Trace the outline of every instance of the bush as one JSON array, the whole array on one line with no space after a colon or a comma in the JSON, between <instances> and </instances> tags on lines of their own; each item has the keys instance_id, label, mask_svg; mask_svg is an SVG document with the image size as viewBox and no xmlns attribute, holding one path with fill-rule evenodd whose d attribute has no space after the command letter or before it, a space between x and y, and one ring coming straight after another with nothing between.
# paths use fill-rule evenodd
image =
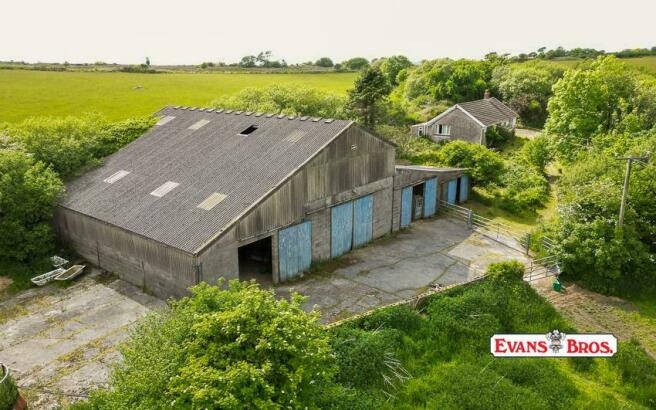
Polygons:
<instances>
[{"instance_id":1,"label":"bush","mask_svg":"<svg viewBox=\"0 0 656 410\"><path fill-rule=\"evenodd\" d=\"M525 268L523 264L517 261L511 261L509 262L504 262L494 263L489 266L487 270L487 275L493 279L514 280L522 280L524 275Z\"/></svg>"},{"instance_id":2,"label":"bush","mask_svg":"<svg viewBox=\"0 0 656 410\"><path fill-rule=\"evenodd\" d=\"M533 210L544 205L549 200L549 185L544 175L535 168L529 166L526 162L514 160L509 162L502 180L505 189L501 190L498 194L501 200L500 206L508 211L517 213L528 210Z\"/></svg>"},{"instance_id":3,"label":"bush","mask_svg":"<svg viewBox=\"0 0 656 410\"><path fill-rule=\"evenodd\" d=\"M544 135L539 135L528 140L522 147L520 155L525 160L531 165L536 168L539 172L544 173L547 165L551 160L551 153L549 145L549 141Z\"/></svg>"},{"instance_id":4,"label":"bush","mask_svg":"<svg viewBox=\"0 0 656 410\"><path fill-rule=\"evenodd\" d=\"M557 240L558 244L555 251L560 257L564 274L581 281L587 287L598 292L616 294L620 292L625 293L638 292L653 288L656 277L656 269L653 261L645 245L638 240L634 231L629 225L620 230L616 229L615 222L598 219L585 223L565 222L560 225Z\"/></svg>"},{"instance_id":5,"label":"bush","mask_svg":"<svg viewBox=\"0 0 656 410\"><path fill-rule=\"evenodd\" d=\"M388 363L390 358L394 358L394 353L400 342L400 333L392 329L387 329L375 331L367 331L351 328L337 328L331 341L338 368L336 380L346 386L358 388L383 387L385 377L389 371Z\"/></svg>"},{"instance_id":6,"label":"bush","mask_svg":"<svg viewBox=\"0 0 656 410\"><path fill-rule=\"evenodd\" d=\"M43 255L51 251L53 247L53 234L49 222L52 217L54 207L60 195L63 191L63 183L54 171L24 152L7 149L0 149L0 226L0 259L7 259L17 261L23 261Z\"/></svg>"},{"instance_id":7,"label":"bush","mask_svg":"<svg viewBox=\"0 0 656 410\"><path fill-rule=\"evenodd\" d=\"M473 182L485 186L499 183L504 171L504 163L500 155L478 144L472 144L462 141L454 141L448 143L442 147L437 155L438 159L443 165L462 168L469 168Z\"/></svg>"},{"instance_id":8,"label":"bush","mask_svg":"<svg viewBox=\"0 0 656 410\"><path fill-rule=\"evenodd\" d=\"M4 382L0 384L0 409L12 409L18 397L18 390L16 385L11 375L7 375L7 377ZM4 370L8 371L5 366L0 366L0 380L2 380L5 376Z\"/></svg>"},{"instance_id":9,"label":"bush","mask_svg":"<svg viewBox=\"0 0 656 410\"><path fill-rule=\"evenodd\" d=\"M327 335L317 322L318 312L305 313L301 307L304 299L295 294L290 301L283 299L277 300L272 291L260 290L255 283L231 281L226 290L203 283L191 288L192 296L173 303L170 312L156 314L140 324L120 351L124 358L123 363L115 367L111 380L110 390L93 393L90 405L94 408L244 408L313 407L322 389L325 389L334 372Z\"/></svg>"},{"instance_id":10,"label":"bush","mask_svg":"<svg viewBox=\"0 0 656 410\"><path fill-rule=\"evenodd\" d=\"M211 102L211 106L219 108L227 108L245 111L279 113L293 115L303 115L332 118L345 118L344 108L346 101L345 97L324 92L320 90L296 85L276 85L264 88L246 88L234 95L220 97Z\"/></svg>"},{"instance_id":11,"label":"bush","mask_svg":"<svg viewBox=\"0 0 656 410\"><path fill-rule=\"evenodd\" d=\"M33 155L36 160L50 166L64 179L77 174L86 168L99 163L101 158L113 152L142 134L153 125L154 120L150 118L128 120L117 123L111 123L99 115L91 114L81 117L73 117L59 118L43 117L31 118L20 123L9 127L4 131L15 141L21 144L25 151Z\"/></svg>"},{"instance_id":12,"label":"bush","mask_svg":"<svg viewBox=\"0 0 656 410\"><path fill-rule=\"evenodd\" d=\"M396 329L406 333L410 333L420 328L423 320L417 311L407 304L400 305L378 310L360 320L360 327L367 330L386 329Z\"/></svg>"},{"instance_id":13,"label":"bush","mask_svg":"<svg viewBox=\"0 0 656 410\"><path fill-rule=\"evenodd\" d=\"M486 143L488 147L503 148L505 144L512 140L515 136L514 131L505 128L501 126L492 126L487 128L486 133Z\"/></svg>"}]
</instances>

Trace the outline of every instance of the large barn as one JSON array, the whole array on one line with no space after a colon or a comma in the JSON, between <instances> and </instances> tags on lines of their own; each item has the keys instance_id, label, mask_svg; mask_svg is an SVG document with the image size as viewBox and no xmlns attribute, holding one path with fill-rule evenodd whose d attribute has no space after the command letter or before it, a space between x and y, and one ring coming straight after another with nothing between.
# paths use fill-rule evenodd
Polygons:
<instances>
[{"instance_id":1,"label":"large barn","mask_svg":"<svg viewBox=\"0 0 656 410\"><path fill-rule=\"evenodd\" d=\"M470 187L464 170L406 166L395 167L395 146L349 121L223 110L168 107L159 112L160 121L146 134L106 159L103 165L77 178L67 186L67 194L56 211L55 226L60 236L88 261L162 297L185 295L189 287L201 281L214 283L220 278L256 279L264 283L276 283L297 277L315 261L334 258L385 234L407 226L414 219L431 216L436 213L440 197L453 203L466 200Z\"/></svg>"}]
</instances>

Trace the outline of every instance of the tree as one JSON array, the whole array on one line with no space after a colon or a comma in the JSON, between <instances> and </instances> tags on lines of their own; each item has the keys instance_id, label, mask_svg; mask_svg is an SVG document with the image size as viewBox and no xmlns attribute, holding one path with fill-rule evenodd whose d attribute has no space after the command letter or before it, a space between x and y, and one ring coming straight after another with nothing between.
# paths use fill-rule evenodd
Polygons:
<instances>
[{"instance_id":1,"label":"tree","mask_svg":"<svg viewBox=\"0 0 656 410\"><path fill-rule=\"evenodd\" d=\"M398 74L403 70L409 67L413 66L412 62L406 57L402 55L399 55L377 60L377 64L379 61L380 68L383 73L387 77L388 81L392 86L396 86L399 82L397 78Z\"/></svg>"},{"instance_id":2,"label":"tree","mask_svg":"<svg viewBox=\"0 0 656 410\"><path fill-rule=\"evenodd\" d=\"M505 169L503 160L499 154L488 149L481 145L468 143L463 141L452 141L443 146L438 153L438 160L441 164L452 167L465 168L469 168L474 183L479 183L484 186L492 184L499 184Z\"/></svg>"},{"instance_id":3,"label":"tree","mask_svg":"<svg viewBox=\"0 0 656 410\"><path fill-rule=\"evenodd\" d=\"M251 68L256 66L257 61L257 57L252 55L243 56L239 63L239 66L245 68Z\"/></svg>"},{"instance_id":4,"label":"tree","mask_svg":"<svg viewBox=\"0 0 656 410\"><path fill-rule=\"evenodd\" d=\"M318 323L319 313L315 311L307 313L301 308L305 299L294 293L290 300L277 299L272 291L262 290L253 282L241 282L234 280L225 290L203 283L190 289L192 295L172 304L171 311L153 314L138 326L124 346L120 348L124 362L114 367L110 390L95 392L87 408L222 408L226 409L269 408L316 408L322 388L332 379L335 369L327 334Z\"/></svg>"},{"instance_id":5,"label":"tree","mask_svg":"<svg viewBox=\"0 0 656 410\"><path fill-rule=\"evenodd\" d=\"M60 195L63 191L63 183L54 171L24 152L10 149L0 149L0 259L5 258L20 261L24 261L47 253L53 249L53 237L51 228L49 223L52 217L54 207Z\"/></svg>"},{"instance_id":6,"label":"tree","mask_svg":"<svg viewBox=\"0 0 656 410\"><path fill-rule=\"evenodd\" d=\"M593 135L613 130L633 108L632 102L636 92L636 82L633 73L621 62L612 56L600 57L587 68L567 71L562 79L553 86L554 95L549 101L548 107L549 115L545 128L546 132L557 136L556 147L562 159L572 160L581 147L589 146Z\"/></svg>"},{"instance_id":7,"label":"tree","mask_svg":"<svg viewBox=\"0 0 656 410\"><path fill-rule=\"evenodd\" d=\"M351 70L356 71L360 70L369 65L369 61L365 58L361 57L355 57L342 62L342 67L347 70Z\"/></svg>"},{"instance_id":8,"label":"tree","mask_svg":"<svg viewBox=\"0 0 656 410\"><path fill-rule=\"evenodd\" d=\"M145 63L146 67L150 67L151 63L149 57L146 57Z\"/></svg>"},{"instance_id":9,"label":"tree","mask_svg":"<svg viewBox=\"0 0 656 410\"><path fill-rule=\"evenodd\" d=\"M316 66L323 67L333 67L333 62L330 58L326 57L321 57L323 58L319 58L315 63Z\"/></svg>"},{"instance_id":10,"label":"tree","mask_svg":"<svg viewBox=\"0 0 656 410\"><path fill-rule=\"evenodd\" d=\"M354 117L366 127L373 128L377 121L381 109L380 105L387 97L391 89L386 77L378 67L368 67L363 70L355 81L354 88L348 91L348 97L347 108Z\"/></svg>"},{"instance_id":11,"label":"tree","mask_svg":"<svg viewBox=\"0 0 656 410\"><path fill-rule=\"evenodd\" d=\"M507 105L519 114L524 123L531 126L542 127L547 116L547 103L552 94L552 87L563 74L563 69L544 62L536 61L531 63L504 65L498 66L493 71L490 85Z\"/></svg>"},{"instance_id":12,"label":"tree","mask_svg":"<svg viewBox=\"0 0 656 410\"><path fill-rule=\"evenodd\" d=\"M434 104L445 100L451 103L463 102L482 98L491 76L494 63L486 61L438 59L440 60L423 61L419 66L405 70L405 80L400 86L403 97L406 101L430 102Z\"/></svg>"}]
</instances>

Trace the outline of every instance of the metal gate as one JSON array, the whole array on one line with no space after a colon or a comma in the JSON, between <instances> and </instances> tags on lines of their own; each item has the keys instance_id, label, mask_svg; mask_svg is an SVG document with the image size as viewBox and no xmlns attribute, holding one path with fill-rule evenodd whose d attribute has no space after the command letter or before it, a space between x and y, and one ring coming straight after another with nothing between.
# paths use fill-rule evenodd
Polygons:
<instances>
[{"instance_id":1,"label":"metal gate","mask_svg":"<svg viewBox=\"0 0 656 410\"><path fill-rule=\"evenodd\" d=\"M312 255L311 222L304 222L299 224L280 230L278 234L279 262L279 280L282 282L298 276L302 272L309 268L311 264Z\"/></svg>"},{"instance_id":2,"label":"metal gate","mask_svg":"<svg viewBox=\"0 0 656 410\"><path fill-rule=\"evenodd\" d=\"M463 175L460 179L460 194L458 200L461 203L467 201L468 197L469 189L469 176L467 175Z\"/></svg>"},{"instance_id":3,"label":"metal gate","mask_svg":"<svg viewBox=\"0 0 656 410\"><path fill-rule=\"evenodd\" d=\"M351 250L353 237L353 202L348 202L331 208L331 257L335 258Z\"/></svg>"},{"instance_id":4,"label":"metal gate","mask_svg":"<svg viewBox=\"0 0 656 410\"><path fill-rule=\"evenodd\" d=\"M400 227L404 228L410 225L411 221L412 211L412 197L413 187L407 187L403 188L401 198L401 216Z\"/></svg>"},{"instance_id":5,"label":"metal gate","mask_svg":"<svg viewBox=\"0 0 656 410\"><path fill-rule=\"evenodd\" d=\"M363 245L372 240L373 234L373 194L354 200L353 246L358 247Z\"/></svg>"},{"instance_id":6,"label":"metal gate","mask_svg":"<svg viewBox=\"0 0 656 410\"><path fill-rule=\"evenodd\" d=\"M424 198L424 217L428 217L432 216L436 213L437 195L437 178L433 178L425 181Z\"/></svg>"},{"instance_id":7,"label":"metal gate","mask_svg":"<svg viewBox=\"0 0 656 410\"><path fill-rule=\"evenodd\" d=\"M455 204L456 200L457 184L457 179L453 179L448 182L448 187L447 202L450 204Z\"/></svg>"}]
</instances>

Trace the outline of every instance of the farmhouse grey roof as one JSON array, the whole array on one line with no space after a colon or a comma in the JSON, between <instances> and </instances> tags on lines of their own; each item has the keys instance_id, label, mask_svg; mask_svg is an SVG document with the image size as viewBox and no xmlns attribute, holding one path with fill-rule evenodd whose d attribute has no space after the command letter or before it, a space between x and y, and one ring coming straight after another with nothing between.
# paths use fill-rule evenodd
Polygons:
<instances>
[{"instance_id":1,"label":"farmhouse grey roof","mask_svg":"<svg viewBox=\"0 0 656 410\"><path fill-rule=\"evenodd\" d=\"M492 125L503 121L507 121L519 116L516 113L504 104L492 96L491 98L484 99L456 104L462 109L474 117L486 126Z\"/></svg>"},{"instance_id":2,"label":"farmhouse grey roof","mask_svg":"<svg viewBox=\"0 0 656 410\"><path fill-rule=\"evenodd\" d=\"M252 206L274 189L350 125L349 121L219 110L178 108L167 107L158 113L161 118L157 125L135 141L105 159L104 164L72 181L67 187L67 194L63 200L61 206L191 253L196 253L203 244L228 227Z\"/></svg>"}]
</instances>

